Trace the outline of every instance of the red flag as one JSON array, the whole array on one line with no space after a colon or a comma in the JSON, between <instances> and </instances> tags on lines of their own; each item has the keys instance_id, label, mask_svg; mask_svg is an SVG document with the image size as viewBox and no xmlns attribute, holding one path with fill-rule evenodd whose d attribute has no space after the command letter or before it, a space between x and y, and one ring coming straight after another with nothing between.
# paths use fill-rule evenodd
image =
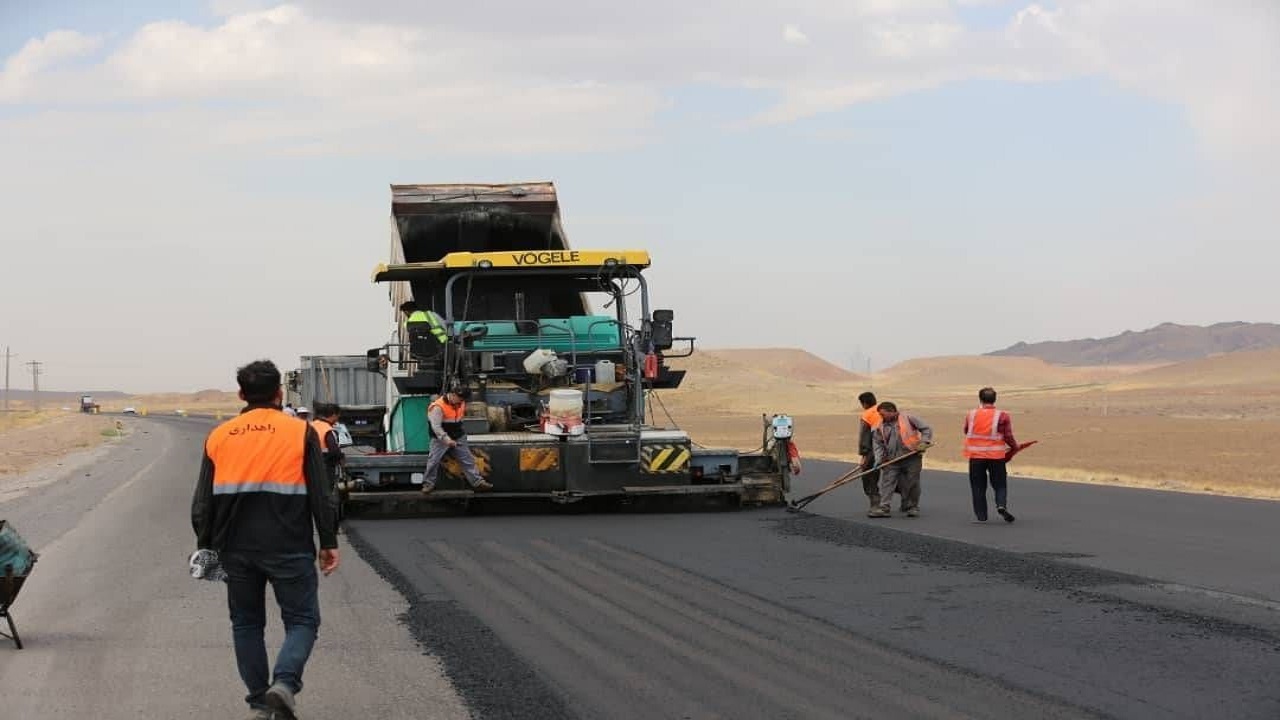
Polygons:
<instances>
[{"instance_id":1,"label":"red flag","mask_svg":"<svg viewBox=\"0 0 1280 720\"><path fill-rule=\"evenodd\" d=\"M1014 456L1023 450L1037 443L1039 440L1034 440L1028 442L1020 443L1017 448L1010 450L1006 455L1006 462L1010 461Z\"/></svg>"}]
</instances>

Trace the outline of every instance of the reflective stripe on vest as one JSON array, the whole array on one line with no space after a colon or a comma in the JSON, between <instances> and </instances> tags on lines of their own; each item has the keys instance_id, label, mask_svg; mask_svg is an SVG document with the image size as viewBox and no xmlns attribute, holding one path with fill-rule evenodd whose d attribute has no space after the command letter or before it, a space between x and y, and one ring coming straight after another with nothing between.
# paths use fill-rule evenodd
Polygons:
<instances>
[{"instance_id":1,"label":"reflective stripe on vest","mask_svg":"<svg viewBox=\"0 0 1280 720\"><path fill-rule=\"evenodd\" d=\"M871 408L864 410L860 418L867 423L869 427L873 430L877 429L881 424L883 420L878 411L878 404Z\"/></svg>"},{"instance_id":2,"label":"reflective stripe on vest","mask_svg":"<svg viewBox=\"0 0 1280 720\"><path fill-rule=\"evenodd\" d=\"M999 422L1004 412L995 408L984 407L969 411L967 422L968 429L965 435L963 452L966 458L979 459L1004 459L1009 449L999 434Z\"/></svg>"},{"instance_id":3,"label":"reflective stripe on vest","mask_svg":"<svg viewBox=\"0 0 1280 720\"><path fill-rule=\"evenodd\" d=\"M432 311L416 311L408 317L407 323L412 324L426 324L430 327L430 331L441 344L447 343L447 333L443 327L442 318L436 313Z\"/></svg>"},{"instance_id":4,"label":"reflective stripe on vest","mask_svg":"<svg viewBox=\"0 0 1280 720\"><path fill-rule=\"evenodd\" d=\"M303 465L307 423L275 409L256 409L244 413L216 427L206 440L205 451L214 464L213 495L219 495L262 492L285 495L306 495L307 489Z\"/></svg>"},{"instance_id":5,"label":"reflective stripe on vest","mask_svg":"<svg viewBox=\"0 0 1280 720\"><path fill-rule=\"evenodd\" d=\"M333 430L333 426L322 420L312 420L311 424L318 434L321 448L324 452L329 450L328 443L328 433Z\"/></svg>"}]
</instances>

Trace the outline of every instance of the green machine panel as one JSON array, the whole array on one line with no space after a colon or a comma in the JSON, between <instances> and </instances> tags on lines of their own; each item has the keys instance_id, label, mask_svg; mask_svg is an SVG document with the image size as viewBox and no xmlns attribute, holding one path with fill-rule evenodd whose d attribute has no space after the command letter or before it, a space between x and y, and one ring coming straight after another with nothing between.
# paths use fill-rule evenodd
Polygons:
<instances>
[{"instance_id":1,"label":"green machine panel","mask_svg":"<svg viewBox=\"0 0 1280 720\"><path fill-rule=\"evenodd\" d=\"M429 451L431 437L427 409L434 398L427 396L403 396L398 399L392 412L387 442L387 449L392 452L425 453Z\"/></svg>"},{"instance_id":2,"label":"green machine panel","mask_svg":"<svg viewBox=\"0 0 1280 720\"><path fill-rule=\"evenodd\" d=\"M470 348L481 351L518 351L542 348L564 353L573 351L584 352L615 350L621 347L620 331L616 320L608 315L576 316L566 318L543 318L538 321L542 325L539 336L531 324L522 326L526 333L520 333L516 323L504 321L474 321L458 323L458 332L481 327L488 327L486 336L472 342Z\"/></svg>"}]
</instances>

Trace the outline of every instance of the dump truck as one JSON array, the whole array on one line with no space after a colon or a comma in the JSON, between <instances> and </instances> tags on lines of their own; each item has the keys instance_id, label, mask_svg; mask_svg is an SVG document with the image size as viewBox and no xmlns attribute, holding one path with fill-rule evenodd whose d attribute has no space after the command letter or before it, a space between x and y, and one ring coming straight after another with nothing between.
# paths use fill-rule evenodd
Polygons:
<instances>
[{"instance_id":1,"label":"dump truck","mask_svg":"<svg viewBox=\"0 0 1280 720\"><path fill-rule=\"evenodd\" d=\"M567 242L552 182L522 184L392 185L390 258L374 270L373 282L386 285L392 313L386 345L366 351L367 368L386 375L385 452L347 454L341 492L345 515L410 516L439 510L438 505L519 498L575 503L588 498L701 497L732 506L781 503L790 486L787 446L793 430L789 415L762 415L760 448L753 452L699 446L684 430L645 419L651 393L679 387L687 371L669 367L667 360L693 354L696 338L674 336L674 311L653 306L645 274L653 259L644 249L572 249ZM483 494L471 491L456 460L446 455L431 493L420 493L431 438L428 404L452 386L470 392L463 424L479 470L494 487ZM413 309L435 313L448 339L406 322Z\"/></svg>"},{"instance_id":2,"label":"dump truck","mask_svg":"<svg viewBox=\"0 0 1280 720\"><path fill-rule=\"evenodd\" d=\"M380 369L368 370L365 355L309 355L300 357L298 368L285 374L286 401L296 407L311 406L318 402L328 402L338 405L340 421L348 431L354 444L378 450L385 450L383 423L386 412L386 376Z\"/></svg>"}]
</instances>

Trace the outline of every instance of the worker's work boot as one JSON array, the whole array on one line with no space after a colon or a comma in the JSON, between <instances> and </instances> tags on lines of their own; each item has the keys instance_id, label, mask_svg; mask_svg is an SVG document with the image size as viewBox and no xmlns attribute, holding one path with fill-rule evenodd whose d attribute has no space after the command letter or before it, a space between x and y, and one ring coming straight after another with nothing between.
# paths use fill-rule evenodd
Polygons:
<instances>
[{"instance_id":1,"label":"worker's work boot","mask_svg":"<svg viewBox=\"0 0 1280 720\"><path fill-rule=\"evenodd\" d=\"M909 517L919 517L919 511L918 507L912 507L906 510L906 515Z\"/></svg>"},{"instance_id":2,"label":"worker's work boot","mask_svg":"<svg viewBox=\"0 0 1280 720\"><path fill-rule=\"evenodd\" d=\"M866 515L870 518L886 518L891 517L890 508L883 505L879 505L870 509Z\"/></svg>"},{"instance_id":3,"label":"worker's work boot","mask_svg":"<svg viewBox=\"0 0 1280 720\"><path fill-rule=\"evenodd\" d=\"M425 495L431 493L434 489L434 483L424 483L421 489L421 493Z\"/></svg>"},{"instance_id":4,"label":"worker's work boot","mask_svg":"<svg viewBox=\"0 0 1280 720\"><path fill-rule=\"evenodd\" d=\"M262 708L258 708L256 709L252 709L247 717L247 720L274 720L274 713L270 709Z\"/></svg>"},{"instance_id":5,"label":"worker's work boot","mask_svg":"<svg viewBox=\"0 0 1280 720\"><path fill-rule=\"evenodd\" d=\"M483 480L473 486L473 490L477 492L485 492L493 490L493 485L487 481Z\"/></svg>"},{"instance_id":6,"label":"worker's work boot","mask_svg":"<svg viewBox=\"0 0 1280 720\"><path fill-rule=\"evenodd\" d=\"M264 700L270 709L269 712L273 713L273 720L299 720L296 711L296 703L293 691L277 681L267 690Z\"/></svg>"},{"instance_id":7,"label":"worker's work boot","mask_svg":"<svg viewBox=\"0 0 1280 720\"><path fill-rule=\"evenodd\" d=\"M1006 508L1002 506L998 506L996 509L999 514L1004 518L1006 522L1010 523L1014 522L1015 518Z\"/></svg>"},{"instance_id":8,"label":"worker's work boot","mask_svg":"<svg viewBox=\"0 0 1280 720\"><path fill-rule=\"evenodd\" d=\"M874 494L869 496L869 510L873 510L881 505L879 494Z\"/></svg>"}]
</instances>

